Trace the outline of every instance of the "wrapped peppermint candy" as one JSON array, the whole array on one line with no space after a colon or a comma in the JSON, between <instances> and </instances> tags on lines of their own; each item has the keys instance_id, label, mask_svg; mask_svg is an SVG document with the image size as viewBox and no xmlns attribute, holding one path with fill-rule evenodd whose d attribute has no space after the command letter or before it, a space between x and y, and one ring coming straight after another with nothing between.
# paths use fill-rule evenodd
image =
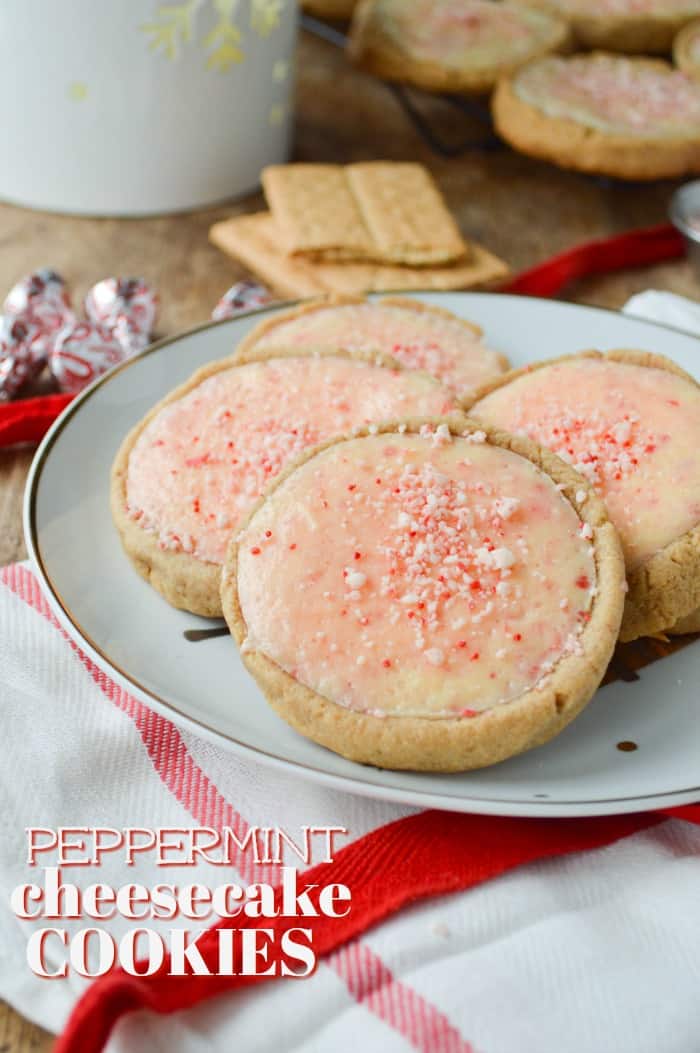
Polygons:
<instances>
[{"instance_id":1,"label":"wrapped peppermint candy","mask_svg":"<svg viewBox=\"0 0 700 1053\"><path fill-rule=\"evenodd\" d=\"M122 346L127 354L133 354L149 344L157 313L158 297L154 289L142 278L105 278L91 288L85 299L85 310L90 321L104 330L111 333Z\"/></svg>"},{"instance_id":2,"label":"wrapped peppermint candy","mask_svg":"<svg viewBox=\"0 0 700 1053\"><path fill-rule=\"evenodd\" d=\"M49 369L63 392L77 393L114 365L125 359L128 353L114 334L90 321L68 325L58 333L49 351Z\"/></svg>"},{"instance_id":3,"label":"wrapped peppermint candy","mask_svg":"<svg viewBox=\"0 0 700 1053\"><path fill-rule=\"evenodd\" d=\"M16 283L6 298L3 309L5 314L14 317L24 317L47 333L53 333L75 320L65 283L59 274L48 268L43 268L26 276Z\"/></svg>"},{"instance_id":4,"label":"wrapped peppermint candy","mask_svg":"<svg viewBox=\"0 0 700 1053\"><path fill-rule=\"evenodd\" d=\"M272 292L264 286L254 281L245 280L236 283L222 296L212 313L212 320L220 320L232 317L242 312L273 302L275 298Z\"/></svg>"},{"instance_id":5,"label":"wrapped peppermint candy","mask_svg":"<svg viewBox=\"0 0 700 1053\"><path fill-rule=\"evenodd\" d=\"M14 397L24 384L37 377L46 363L47 347L47 340L41 329L27 317L16 317L6 315L0 317L0 401L5 401Z\"/></svg>"}]
</instances>

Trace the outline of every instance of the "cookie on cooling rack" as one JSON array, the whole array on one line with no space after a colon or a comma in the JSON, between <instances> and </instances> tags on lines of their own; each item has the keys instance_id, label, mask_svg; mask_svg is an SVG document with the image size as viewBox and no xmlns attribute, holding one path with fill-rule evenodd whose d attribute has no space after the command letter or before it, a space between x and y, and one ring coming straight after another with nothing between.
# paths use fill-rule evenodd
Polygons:
<instances>
[{"instance_id":1,"label":"cookie on cooling rack","mask_svg":"<svg viewBox=\"0 0 700 1053\"><path fill-rule=\"evenodd\" d=\"M360 0L353 19L349 43L349 55L356 64L381 78L410 84L430 91L480 95L490 91L500 76L512 71L537 56L566 48L570 41L570 30L564 21L538 10L489 0L377 0Z\"/></svg>"},{"instance_id":2,"label":"cookie on cooling rack","mask_svg":"<svg viewBox=\"0 0 700 1053\"><path fill-rule=\"evenodd\" d=\"M499 83L491 103L497 132L518 151L565 168L635 180L650 180L700 172L700 87L662 60L630 57L600 52L565 57L551 56L534 61Z\"/></svg>"},{"instance_id":3,"label":"cookie on cooling rack","mask_svg":"<svg viewBox=\"0 0 700 1053\"><path fill-rule=\"evenodd\" d=\"M222 578L222 609L247 666L277 713L303 735L353 760L389 768L456 772L491 764L550 740L580 712L600 684L617 637L624 598L624 567L617 536L602 503L575 471L526 439L509 436L454 417L449 421L380 426L378 433L333 441L279 478L230 545Z\"/></svg>"},{"instance_id":4,"label":"cookie on cooling rack","mask_svg":"<svg viewBox=\"0 0 700 1053\"><path fill-rule=\"evenodd\" d=\"M514 0L520 3L548 12L569 22L578 43L587 48L599 48L615 52L668 54L675 36L689 20L700 15L700 0Z\"/></svg>"}]
</instances>

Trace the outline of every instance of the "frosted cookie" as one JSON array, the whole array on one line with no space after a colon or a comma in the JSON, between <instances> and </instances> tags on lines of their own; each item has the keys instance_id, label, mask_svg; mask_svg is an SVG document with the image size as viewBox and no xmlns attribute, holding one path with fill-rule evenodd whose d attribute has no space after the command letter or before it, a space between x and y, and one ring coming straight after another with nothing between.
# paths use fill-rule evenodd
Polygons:
<instances>
[{"instance_id":1,"label":"frosted cookie","mask_svg":"<svg viewBox=\"0 0 700 1053\"><path fill-rule=\"evenodd\" d=\"M202 369L160 403L127 436L112 467L112 513L126 551L138 571L173 605L205 616L220 616L220 570L229 537L273 477L302 452L329 438L378 421L448 412L454 407L447 390L427 375L405 371L378 356L323 355L298 352L274 352L218 362Z\"/></svg>"},{"instance_id":2,"label":"frosted cookie","mask_svg":"<svg viewBox=\"0 0 700 1053\"><path fill-rule=\"evenodd\" d=\"M675 36L689 20L700 15L700 0L515 0L558 16L570 23L577 41L586 48L601 48L616 52L665 54L670 51Z\"/></svg>"},{"instance_id":3,"label":"frosted cookie","mask_svg":"<svg viewBox=\"0 0 700 1053\"><path fill-rule=\"evenodd\" d=\"M289 347L310 347L328 350L340 348L349 351L378 351L390 355L406 368L422 370L437 378L457 396L466 397L487 380L504 372L508 367L507 358L485 347L482 341L483 331L477 326L441 308L405 298L396 297L371 302L357 298L336 298L302 305L264 319L240 344L243 354L252 348Z\"/></svg>"},{"instance_id":4,"label":"frosted cookie","mask_svg":"<svg viewBox=\"0 0 700 1053\"><path fill-rule=\"evenodd\" d=\"M628 591L621 631L622 641L664 631L700 607L700 385L666 358L642 352L619 351L606 354L590 352L515 371L492 386L493 390L474 404L470 414L486 423L528 436L555 452L586 476L604 502L620 535L627 568Z\"/></svg>"},{"instance_id":5,"label":"frosted cookie","mask_svg":"<svg viewBox=\"0 0 700 1053\"><path fill-rule=\"evenodd\" d=\"M700 18L684 26L673 41L673 58L676 65L685 75L696 81L700 81ZM700 2L697 7L700 9Z\"/></svg>"},{"instance_id":6,"label":"frosted cookie","mask_svg":"<svg viewBox=\"0 0 700 1053\"><path fill-rule=\"evenodd\" d=\"M545 742L559 732L585 706L601 680L617 636L623 602L624 569L618 540L601 503L572 469L528 441L481 429L465 418L379 428L379 434L333 441L280 478L231 543L222 578L223 611L248 667L276 711L299 732L352 760L393 768L454 772L488 765Z\"/></svg>"},{"instance_id":7,"label":"frosted cookie","mask_svg":"<svg viewBox=\"0 0 700 1053\"><path fill-rule=\"evenodd\" d=\"M563 167L628 179L649 180L700 171L700 87L662 60L623 57L600 52L566 58L549 57L536 61L499 83L491 104L497 132L517 150Z\"/></svg>"},{"instance_id":8,"label":"frosted cookie","mask_svg":"<svg viewBox=\"0 0 700 1053\"><path fill-rule=\"evenodd\" d=\"M513 71L533 58L560 49L569 43L570 30L562 20L537 10L488 0L390 0L361 0L353 18L348 53L356 63L369 72L388 80L404 82L432 91L481 94L491 90L500 76Z\"/></svg>"}]
</instances>

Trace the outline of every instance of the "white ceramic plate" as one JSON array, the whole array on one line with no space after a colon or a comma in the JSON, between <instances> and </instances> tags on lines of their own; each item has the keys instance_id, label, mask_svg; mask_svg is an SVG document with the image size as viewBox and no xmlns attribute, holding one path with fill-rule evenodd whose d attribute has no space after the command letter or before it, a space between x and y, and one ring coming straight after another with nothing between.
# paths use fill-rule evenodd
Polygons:
<instances>
[{"instance_id":1,"label":"white ceramic plate","mask_svg":"<svg viewBox=\"0 0 700 1053\"><path fill-rule=\"evenodd\" d=\"M213 624L173 609L134 572L123 553L109 513L109 468L123 436L157 400L201 365L229 353L264 312L258 312L230 321L209 325L154 346L96 383L68 408L38 449L28 483L25 508L26 542L58 620L102 668L144 703L221 745L337 787L387 799L454 810L513 815L587 815L640 810L700 800L700 645L698 641L644 668L635 682L616 681L601 689L582 715L550 744L486 770L456 776L389 772L351 763L297 735L270 710L227 636L190 643L183 632ZM492 347L505 351L514 365L588 348L637 347L665 353L695 375L700 371L700 341L689 335L608 311L520 297L491 294L429 294L422 297L480 323ZM621 752L620 742L636 743L635 751Z\"/></svg>"}]
</instances>

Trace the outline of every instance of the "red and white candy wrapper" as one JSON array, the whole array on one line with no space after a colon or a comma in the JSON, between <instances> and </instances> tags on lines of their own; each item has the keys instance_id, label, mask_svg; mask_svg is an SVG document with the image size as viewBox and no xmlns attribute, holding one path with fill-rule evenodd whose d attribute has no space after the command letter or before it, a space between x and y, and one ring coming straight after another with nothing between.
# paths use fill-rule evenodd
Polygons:
<instances>
[{"instance_id":1,"label":"red and white candy wrapper","mask_svg":"<svg viewBox=\"0 0 700 1053\"><path fill-rule=\"evenodd\" d=\"M60 330L49 352L49 369L63 392L77 393L98 377L127 357L127 352L113 334L91 322L80 322Z\"/></svg>"},{"instance_id":2,"label":"red and white candy wrapper","mask_svg":"<svg viewBox=\"0 0 700 1053\"><path fill-rule=\"evenodd\" d=\"M6 315L0 317L0 401L5 401L14 397L25 384L35 378L42 370L46 362L47 354L47 338L39 326L26 316L16 317Z\"/></svg>"},{"instance_id":3,"label":"red and white candy wrapper","mask_svg":"<svg viewBox=\"0 0 700 1053\"><path fill-rule=\"evenodd\" d=\"M13 286L5 300L3 310L6 315L26 318L47 333L54 333L68 324L72 324L75 320L65 283L59 274L48 268L43 268L24 277Z\"/></svg>"},{"instance_id":4,"label":"red and white candy wrapper","mask_svg":"<svg viewBox=\"0 0 700 1053\"><path fill-rule=\"evenodd\" d=\"M242 312L273 302L276 298L270 290L257 282L245 280L236 283L224 294L212 312L212 320L220 320L233 317Z\"/></svg>"},{"instance_id":5,"label":"red and white candy wrapper","mask_svg":"<svg viewBox=\"0 0 700 1053\"><path fill-rule=\"evenodd\" d=\"M134 353L149 344L157 313L158 296L154 289L142 278L122 278L105 278L90 289L85 299L85 310L90 321L101 328L112 333L128 354Z\"/></svg>"}]
</instances>

